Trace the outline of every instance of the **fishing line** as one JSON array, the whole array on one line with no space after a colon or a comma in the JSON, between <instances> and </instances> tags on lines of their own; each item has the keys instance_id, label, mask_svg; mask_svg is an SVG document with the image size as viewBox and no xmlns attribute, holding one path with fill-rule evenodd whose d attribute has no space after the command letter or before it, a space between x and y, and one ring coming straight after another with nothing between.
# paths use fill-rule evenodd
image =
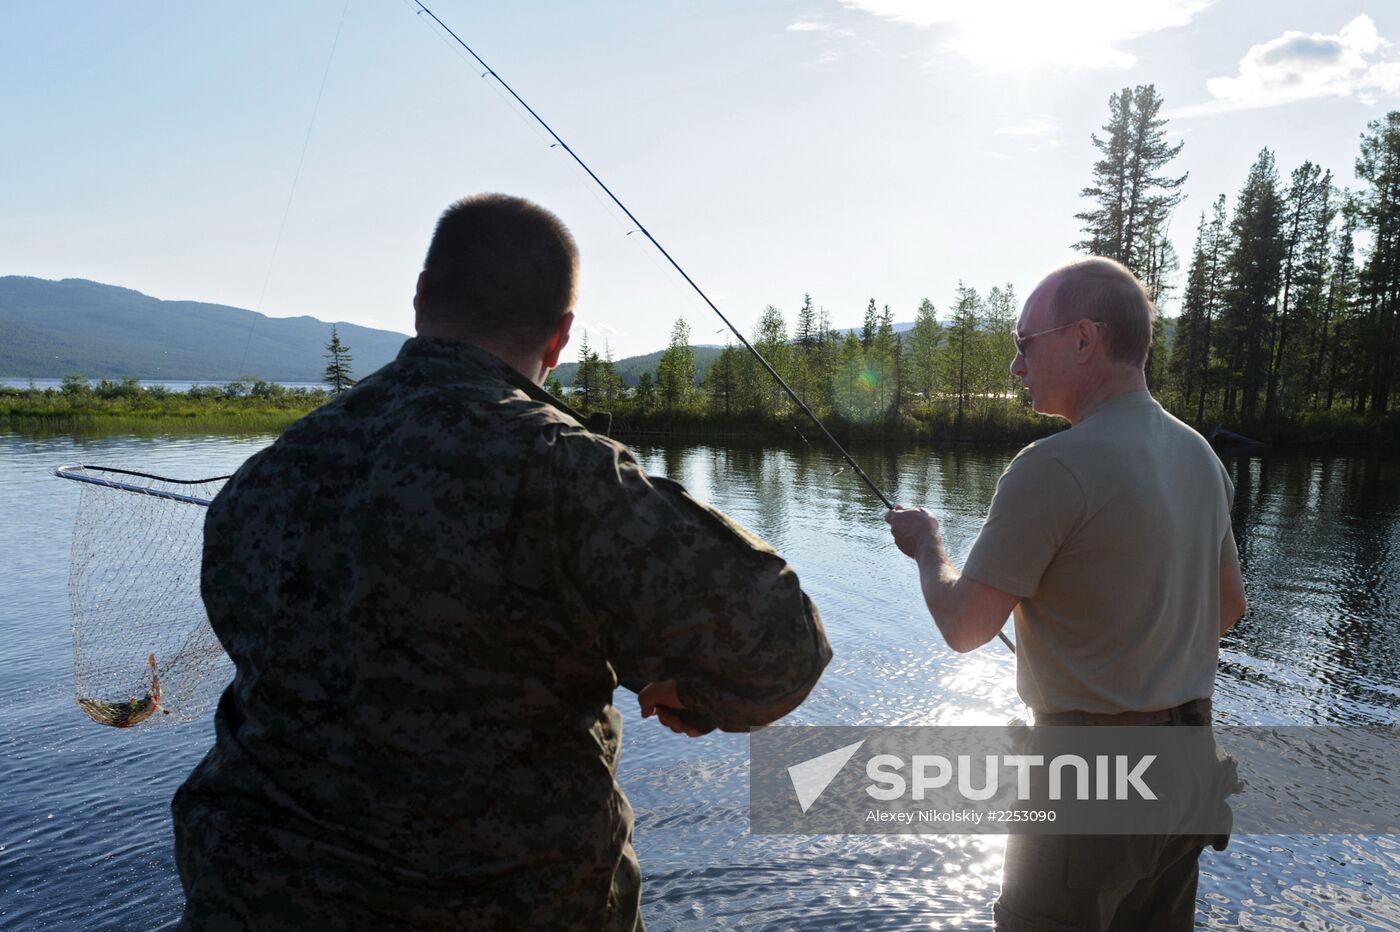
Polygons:
<instances>
[{"instance_id":1,"label":"fishing line","mask_svg":"<svg viewBox=\"0 0 1400 932\"><path fill-rule=\"evenodd\" d=\"M312 136L322 98L341 35L351 0L345 0L341 15L316 96L311 116L297 163L267 269L257 303L253 309L260 314L263 310L265 299L287 223L302 169ZM249 328L245 345L235 377L240 379L258 320L255 316Z\"/></svg>"},{"instance_id":2,"label":"fishing line","mask_svg":"<svg viewBox=\"0 0 1400 932\"><path fill-rule=\"evenodd\" d=\"M420 0L413 0L414 4L466 51L484 71L482 77L490 76L526 111L583 170L624 214L678 273L701 299L721 320L783 390L792 401L815 425L850 467L890 511L896 507L776 370L749 341L630 210L546 121L487 63L453 30ZM997 636L1014 652L1014 646L1001 631Z\"/></svg>"}]
</instances>

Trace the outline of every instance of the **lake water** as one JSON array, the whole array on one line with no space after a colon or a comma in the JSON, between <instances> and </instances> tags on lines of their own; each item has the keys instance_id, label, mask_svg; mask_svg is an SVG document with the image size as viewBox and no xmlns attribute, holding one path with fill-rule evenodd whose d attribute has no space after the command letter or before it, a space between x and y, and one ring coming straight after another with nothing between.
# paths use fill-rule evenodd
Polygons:
<instances>
[{"instance_id":1,"label":"lake water","mask_svg":"<svg viewBox=\"0 0 1400 932\"><path fill-rule=\"evenodd\" d=\"M181 908L168 817L169 796L212 741L209 717L185 726L115 730L93 725L74 705L66 580L78 488L51 476L54 466L70 462L115 465L188 478L229 472L271 437L71 438L0 435L0 901L0 929L138 929L168 926ZM990 928L990 904L998 891L1002 839L976 836L751 836L747 830L747 737L717 734L692 742L638 717L631 694L618 692L627 721L620 778L637 812L636 845L645 877L643 912L650 929L817 929ZM1225 460L1238 488L1234 522L1253 610L1225 641L1216 697L1220 718L1240 724L1400 722L1400 455L1370 452L1336 456L1273 452ZM943 647L922 605L913 565L895 551L880 519L882 506L823 450L668 444L635 446L648 471L674 477L775 544L790 560L821 610L836 656L817 689L789 721L816 724L998 724L1019 713L1011 655L997 642L962 657ZM1197 910L1201 927L1253 929L1400 929L1400 839L1390 836L1254 837L1234 838L1226 852L1205 852ZM925 505L941 517L954 561L966 555L1011 449L956 448L856 451L871 476L901 503Z\"/></svg>"}]
</instances>

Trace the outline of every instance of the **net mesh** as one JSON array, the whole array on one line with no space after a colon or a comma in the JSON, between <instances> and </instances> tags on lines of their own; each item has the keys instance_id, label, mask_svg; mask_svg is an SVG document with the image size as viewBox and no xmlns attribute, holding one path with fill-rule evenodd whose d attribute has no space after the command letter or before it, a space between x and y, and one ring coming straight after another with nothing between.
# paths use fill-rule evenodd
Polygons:
<instances>
[{"instance_id":1,"label":"net mesh","mask_svg":"<svg viewBox=\"0 0 1400 932\"><path fill-rule=\"evenodd\" d=\"M116 727L190 721L209 711L232 675L232 666L207 621L199 591L203 523L207 505L228 477L183 481L107 467L67 466L56 471L60 477L78 480L81 496L74 531L69 586L74 655L74 679L78 706L95 722Z\"/></svg>"}]
</instances>

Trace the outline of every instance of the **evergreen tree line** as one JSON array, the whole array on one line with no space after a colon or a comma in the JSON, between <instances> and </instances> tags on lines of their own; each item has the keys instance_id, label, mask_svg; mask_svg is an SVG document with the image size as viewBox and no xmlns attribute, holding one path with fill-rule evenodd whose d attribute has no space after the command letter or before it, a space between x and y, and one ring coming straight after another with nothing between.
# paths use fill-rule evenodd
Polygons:
<instances>
[{"instance_id":1,"label":"evergreen tree line","mask_svg":"<svg viewBox=\"0 0 1400 932\"><path fill-rule=\"evenodd\" d=\"M1217 423L1268 428L1323 412L1384 415L1391 407L1400 337L1400 111L1367 124L1355 166L1359 189L1338 188L1330 172L1307 160L1283 180L1267 147L1256 158L1230 212L1223 194L1201 215L1170 346L1160 316L1148 368L1149 386L1176 414L1198 425ZM1083 222L1080 251L1118 259L1136 273L1160 308L1171 295L1170 278L1179 265L1166 233L1188 175L1168 171L1184 145L1167 143L1161 98L1150 84L1112 94L1109 121L1090 139L1101 157L1094 163L1092 183L1081 192L1092 206L1076 217Z\"/></svg>"},{"instance_id":2,"label":"evergreen tree line","mask_svg":"<svg viewBox=\"0 0 1400 932\"><path fill-rule=\"evenodd\" d=\"M1201 216L1173 344L1168 382L1174 407L1194 422L1218 421L1268 424L1310 413L1338 411L1382 415L1390 410L1395 392L1400 298L1400 111L1368 124L1356 165L1359 190L1338 188L1330 172L1307 160L1282 181L1272 151L1264 149L1253 164L1230 215L1223 195Z\"/></svg>"},{"instance_id":3,"label":"evergreen tree line","mask_svg":"<svg viewBox=\"0 0 1400 932\"><path fill-rule=\"evenodd\" d=\"M930 299L918 306L912 329L896 334L891 306L868 302L861 327L844 333L832 327L829 314L806 295L791 328L781 309L770 305L761 313L749 341L816 415L826 421L863 425L906 433L943 425L984 433L1024 427L1030 408L1009 368L1013 352L1011 336L1019 306L1012 286L994 287L984 295L960 282L944 323ZM609 410L625 424L700 418L752 426L787 422L799 415L798 408L754 356L741 346L727 345L702 379L697 379L689 328L684 318L677 320L654 373L643 373L635 388L624 386L609 349L600 355L583 337L569 401L584 411Z\"/></svg>"}]
</instances>

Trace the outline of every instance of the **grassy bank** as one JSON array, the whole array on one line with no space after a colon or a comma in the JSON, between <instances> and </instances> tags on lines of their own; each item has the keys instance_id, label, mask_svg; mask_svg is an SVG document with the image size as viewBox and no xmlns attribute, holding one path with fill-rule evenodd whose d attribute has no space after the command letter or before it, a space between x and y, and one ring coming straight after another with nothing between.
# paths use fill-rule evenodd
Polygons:
<instances>
[{"instance_id":1,"label":"grassy bank","mask_svg":"<svg viewBox=\"0 0 1400 932\"><path fill-rule=\"evenodd\" d=\"M90 387L85 380L71 379L61 389L0 389L0 423L21 433L275 433L332 397L325 391L287 388L262 381L241 381L220 385L198 386L183 394L140 385L136 380L104 381ZM996 406L959 417L955 408L927 407L868 422L831 413L822 422L840 442L960 442L1021 445L1064 429L1062 420L1042 417L1019 405ZM792 412L775 417L758 414L730 415L692 410L638 411L632 399L623 399L614 413L613 433L621 437L673 437L685 439L823 443L820 431L804 416ZM1263 443L1278 445L1371 445L1400 447L1400 411L1379 416L1333 411L1294 415L1269 421L1238 419L1218 424L1225 429ZM1217 424L1210 421L1201 427L1206 434Z\"/></svg>"},{"instance_id":2,"label":"grassy bank","mask_svg":"<svg viewBox=\"0 0 1400 932\"><path fill-rule=\"evenodd\" d=\"M0 388L0 415L12 430L27 433L275 433L330 398L328 392L285 388L277 384L258 381L235 382L224 385L197 386L186 393L169 392L159 387L142 387L135 380L103 381L90 388L85 381L70 380L60 389L22 389Z\"/></svg>"}]
</instances>

